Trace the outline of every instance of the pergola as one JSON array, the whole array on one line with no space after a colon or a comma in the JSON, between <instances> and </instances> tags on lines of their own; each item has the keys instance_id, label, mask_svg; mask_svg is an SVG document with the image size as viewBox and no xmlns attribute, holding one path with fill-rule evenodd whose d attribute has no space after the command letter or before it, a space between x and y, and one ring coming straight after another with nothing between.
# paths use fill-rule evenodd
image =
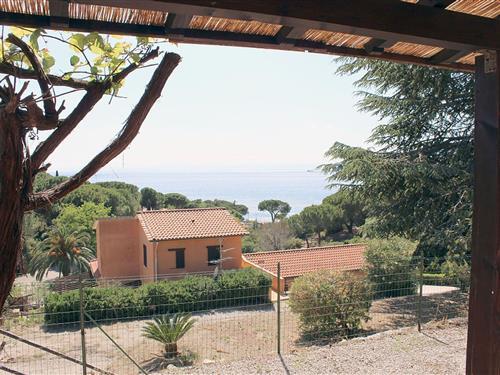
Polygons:
<instances>
[{"instance_id":1,"label":"pergola","mask_svg":"<svg viewBox=\"0 0 500 375\"><path fill-rule=\"evenodd\" d=\"M498 131L500 118L500 0L45 0L1 0L0 5L0 24L80 31L96 31L104 33L151 36L165 38L173 42L237 46L287 50L383 59L397 62L424 65L475 73L476 114L474 141L475 149L472 263L467 354L467 373L482 374L500 374L500 142Z\"/></svg>"}]
</instances>

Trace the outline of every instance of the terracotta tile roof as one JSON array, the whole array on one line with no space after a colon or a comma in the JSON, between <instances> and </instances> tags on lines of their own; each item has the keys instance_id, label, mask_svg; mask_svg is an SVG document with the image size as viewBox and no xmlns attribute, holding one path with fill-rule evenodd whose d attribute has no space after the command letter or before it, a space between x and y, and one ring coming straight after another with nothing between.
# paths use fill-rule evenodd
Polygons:
<instances>
[{"instance_id":1,"label":"terracotta tile roof","mask_svg":"<svg viewBox=\"0 0 500 375\"><path fill-rule=\"evenodd\" d=\"M275 275L277 272L277 263L280 262L281 270L282 278L299 276L306 273L322 269L328 269L342 271L363 269L364 259L363 255L367 246L363 244L353 244L348 245L331 246L308 248L274 251L250 253L244 254L243 258L247 261Z\"/></svg>"},{"instance_id":2,"label":"terracotta tile roof","mask_svg":"<svg viewBox=\"0 0 500 375\"><path fill-rule=\"evenodd\" d=\"M192 209L173 209L142 211L136 214L140 223L149 241L156 241L182 239L189 239L219 237L240 236L248 234L248 232L238 220L231 215L229 211L223 208L194 208Z\"/></svg>"}]
</instances>

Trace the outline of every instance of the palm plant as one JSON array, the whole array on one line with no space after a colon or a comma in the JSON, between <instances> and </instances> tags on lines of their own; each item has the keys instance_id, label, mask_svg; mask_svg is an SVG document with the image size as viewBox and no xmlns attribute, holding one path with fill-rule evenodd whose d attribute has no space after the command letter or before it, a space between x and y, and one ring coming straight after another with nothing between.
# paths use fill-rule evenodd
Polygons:
<instances>
[{"instance_id":1,"label":"palm plant","mask_svg":"<svg viewBox=\"0 0 500 375\"><path fill-rule=\"evenodd\" d=\"M172 315L167 314L154 318L153 322L147 322L145 327L143 327L143 336L152 339L161 343L164 345L165 357L170 358L176 357L178 353L177 346L177 342L193 327L195 320L188 314L177 313Z\"/></svg>"},{"instance_id":2,"label":"palm plant","mask_svg":"<svg viewBox=\"0 0 500 375\"><path fill-rule=\"evenodd\" d=\"M70 231L67 227L61 227L55 227L41 243L35 251L29 263L29 270L30 274L36 276L36 279L40 281L51 269L57 269L60 275L67 276L72 273L76 273L89 271L89 262L94 256L93 251L85 246L90 242L90 236L86 233Z\"/></svg>"}]
</instances>

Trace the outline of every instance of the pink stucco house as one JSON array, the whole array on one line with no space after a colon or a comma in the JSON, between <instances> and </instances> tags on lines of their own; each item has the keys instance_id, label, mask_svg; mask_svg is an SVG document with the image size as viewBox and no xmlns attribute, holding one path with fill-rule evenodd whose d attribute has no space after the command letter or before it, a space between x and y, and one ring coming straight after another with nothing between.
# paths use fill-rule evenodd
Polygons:
<instances>
[{"instance_id":1,"label":"pink stucco house","mask_svg":"<svg viewBox=\"0 0 500 375\"><path fill-rule=\"evenodd\" d=\"M169 209L138 212L135 217L122 217L102 219L95 222L97 246L97 258L91 264L93 274L97 277L109 279L124 278L151 280L188 273L206 273L213 272L218 263L224 269L236 269L242 267L242 237L248 233L245 227L224 208L195 208L191 209Z\"/></svg>"}]
</instances>

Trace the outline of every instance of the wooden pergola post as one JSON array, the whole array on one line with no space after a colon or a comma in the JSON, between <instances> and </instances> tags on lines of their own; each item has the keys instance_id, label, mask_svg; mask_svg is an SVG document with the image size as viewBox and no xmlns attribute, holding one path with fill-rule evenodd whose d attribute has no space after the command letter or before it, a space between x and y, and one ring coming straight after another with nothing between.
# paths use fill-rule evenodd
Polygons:
<instances>
[{"instance_id":1,"label":"wooden pergola post","mask_svg":"<svg viewBox=\"0 0 500 375\"><path fill-rule=\"evenodd\" d=\"M500 374L500 234L500 144L499 140L500 90L500 61L498 52L492 51L476 59L475 92L475 121L474 144L475 153L474 176L474 199L472 253L472 272L469 305L469 318L467 352L467 374Z\"/></svg>"}]
</instances>

